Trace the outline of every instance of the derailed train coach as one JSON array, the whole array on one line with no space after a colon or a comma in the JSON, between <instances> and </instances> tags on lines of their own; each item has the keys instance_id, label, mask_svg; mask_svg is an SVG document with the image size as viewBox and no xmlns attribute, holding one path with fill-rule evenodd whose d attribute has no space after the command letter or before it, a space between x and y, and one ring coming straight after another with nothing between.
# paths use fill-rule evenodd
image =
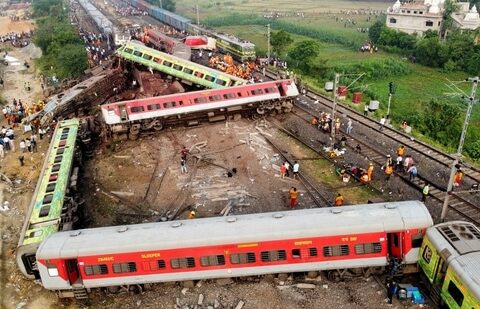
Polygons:
<instances>
[{"instance_id":1,"label":"derailed train coach","mask_svg":"<svg viewBox=\"0 0 480 309\"><path fill-rule=\"evenodd\" d=\"M376 204L300 210L187 220L87 229L53 234L41 244L36 255L42 284L46 289L58 291L59 296L85 298L92 288L105 288L114 293L121 287L132 288L146 288L152 283L160 282L248 276L277 273L316 271L327 271L330 279L340 278L345 274L365 274L385 268L393 257L403 264L415 266L418 260L421 243L427 229L433 224L430 214L424 205L417 201L408 201Z\"/></svg>"}]
</instances>

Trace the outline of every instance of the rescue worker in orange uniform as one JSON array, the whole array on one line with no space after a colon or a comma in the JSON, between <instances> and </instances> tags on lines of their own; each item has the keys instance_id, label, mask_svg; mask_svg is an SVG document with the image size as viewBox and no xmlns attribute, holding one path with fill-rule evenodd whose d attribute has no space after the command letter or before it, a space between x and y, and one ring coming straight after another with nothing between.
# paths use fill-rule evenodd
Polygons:
<instances>
[{"instance_id":1,"label":"rescue worker in orange uniform","mask_svg":"<svg viewBox=\"0 0 480 309\"><path fill-rule=\"evenodd\" d=\"M462 179L464 175L463 171L460 169L458 169L455 174L454 179L454 185L455 187L459 187L461 185L462 181Z\"/></svg>"},{"instance_id":2,"label":"rescue worker in orange uniform","mask_svg":"<svg viewBox=\"0 0 480 309\"><path fill-rule=\"evenodd\" d=\"M406 150L404 145L402 145L398 147L397 151L397 155L403 157L404 157Z\"/></svg>"},{"instance_id":3,"label":"rescue worker in orange uniform","mask_svg":"<svg viewBox=\"0 0 480 309\"><path fill-rule=\"evenodd\" d=\"M344 202L344 198L339 192L337 196L335 199L335 206L342 206Z\"/></svg>"},{"instance_id":4,"label":"rescue worker in orange uniform","mask_svg":"<svg viewBox=\"0 0 480 309\"><path fill-rule=\"evenodd\" d=\"M195 219L197 215L197 213L196 209L193 209L189 212L188 219Z\"/></svg>"},{"instance_id":5,"label":"rescue worker in orange uniform","mask_svg":"<svg viewBox=\"0 0 480 309\"><path fill-rule=\"evenodd\" d=\"M289 192L290 196L290 208L293 209L295 208L297 203L298 193L297 189L294 187L292 187Z\"/></svg>"},{"instance_id":6,"label":"rescue worker in orange uniform","mask_svg":"<svg viewBox=\"0 0 480 309\"><path fill-rule=\"evenodd\" d=\"M367 170L367 175L370 182L372 180L374 167L372 162L370 162Z\"/></svg>"},{"instance_id":7,"label":"rescue worker in orange uniform","mask_svg":"<svg viewBox=\"0 0 480 309\"><path fill-rule=\"evenodd\" d=\"M365 184L369 184L370 180L367 173L363 173L361 177L360 178L361 183Z\"/></svg>"},{"instance_id":8,"label":"rescue worker in orange uniform","mask_svg":"<svg viewBox=\"0 0 480 309\"><path fill-rule=\"evenodd\" d=\"M390 177L393 173L393 164L388 164L385 169L384 171L386 176L386 177L387 182L390 178Z\"/></svg>"}]
</instances>

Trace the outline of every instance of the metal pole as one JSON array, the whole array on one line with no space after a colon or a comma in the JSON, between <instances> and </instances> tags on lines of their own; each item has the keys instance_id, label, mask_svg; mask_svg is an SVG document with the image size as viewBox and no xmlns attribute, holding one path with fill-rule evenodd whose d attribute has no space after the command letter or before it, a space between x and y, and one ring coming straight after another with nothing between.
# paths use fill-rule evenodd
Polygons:
<instances>
[{"instance_id":1,"label":"metal pole","mask_svg":"<svg viewBox=\"0 0 480 309\"><path fill-rule=\"evenodd\" d=\"M270 28L270 24L267 24L267 53L268 63L270 63L271 50L270 41L271 37Z\"/></svg>"},{"instance_id":2,"label":"metal pole","mask_svg":"<svg viewBox=\"0 0 480 309\"><path fill-rule=\"evenodd\" d=\"M388 104L387 112L387 116L389 116L390 112L390 107L391 103L392 95L393 94L389 93Z\"/></svg>"},{"instance_id":3,"label":"metal pole","mask_svg":"<svg viewBox=\"0 0 480 309\"><path fill-rule=\"evenodd\" d=\"M196 5L196 13L197 25L201 24L199 22L199 11L198 0L197 0Z\"/></svg>"},{"instance_id":4,"label":"metal pole","mask_svg":"<svg viewBox=\"0 0 480 309\"><path fill-rule=\"evenodd\" d=\"M335 76L333 90L333 100L331 129L331 148L332 152L334 150L335 136L335 119L337 100L337 86L339 82L340 74L336 72Z\"/></svg>"},{"instance_id":5,"label":"metal pole","mask_svg":"<svg viewBox=\"0 0 480 309\"><path fill-rule=\"evenodd\" d=\"M450 196L453 190L453 184L455 175L457 171L456 165L458 164L462 154L464 142L467 131L468 126L475 99L477 87L479 80L479 76L468 79L473 82L468 104L467 112L465 118L462 131L461 136L458 147L457 152L454 157L455 157L452 166L446 193L442 209L440 221L441 219L442 223L445 219L448 211L449 203Z\"/></svg>"}]
</instances>

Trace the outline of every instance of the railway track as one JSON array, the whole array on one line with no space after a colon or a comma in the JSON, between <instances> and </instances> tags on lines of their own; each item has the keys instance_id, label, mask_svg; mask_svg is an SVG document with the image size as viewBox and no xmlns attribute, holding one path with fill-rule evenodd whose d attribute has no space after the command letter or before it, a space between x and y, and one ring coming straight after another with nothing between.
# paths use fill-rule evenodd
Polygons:
<instances>
[{"instance_id":1,"label":"railway track","mask_svg":"<svg viewBox=\"0 0 480 309\"><path fill-rule=\"evenodd\" d=\"M352 108L337 103L337 115L341 115L349 117L353 121L362 126L372 131L376 134L392 141L397 144L402 144L407 147L417 160L420 158L427 164L432 161L436 163L448 173L454 157L420 141L415 140L408 135L404 133L389 127L383 127L382 131L378 122L365 116ZM472 222L480 227L480 199L474 199L470 200L464 197L459 193L455 192L451 192L449 203L449 208L462 218ZM411 183L406 175L397 174L408 184L420 191L426 181L431 185L430 195L435 202L434 208L441 210L447 193L445 181L435 179L425 174L421 174ZM295 103L296 107L301 109L304 113L308 113L310 117L314 116L318 116L319 112L325 111L330 112L333 103L332 100L325 96L309 90L304 97L306 99L304 104ZM350 135L366 150L361 152L375 163L380 166L384 164L388 151L371 146L371 140L364 141L359 138L355 138L354 135ZM480 183L480 169L463 163L462 168L465 174L465 178L474 183ZM275 74L268 72L267 77L272 78L278 78Z\"/></svg>"}]
</instances>

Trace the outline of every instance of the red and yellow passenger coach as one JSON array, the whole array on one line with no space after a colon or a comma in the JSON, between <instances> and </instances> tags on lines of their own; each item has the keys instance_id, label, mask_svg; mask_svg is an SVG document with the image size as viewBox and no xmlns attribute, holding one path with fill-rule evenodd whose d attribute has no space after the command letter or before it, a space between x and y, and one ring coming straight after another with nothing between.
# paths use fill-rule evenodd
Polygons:
<instances>
[{"instance_id":1,"label":"red and yellow passenger coach","mask_svg":"<svg viewBox=\"0 0 480 309\"><path fill-rule=\"evenodd\" d=\"M42 284L45 288L59 291L62 296L73 296L72 289L124 286L149 283L258 275L264 274L346 269L366 269L388 265L391 258L399 259L403 264L415 264L418 259L418 253L425 230L434 223L425 205L417 201L406 201L330 208L311 209L167 222L151 223L125 226L94 228L53 234L38 248L37 257Z\"/></svg>"}]
</instances>

